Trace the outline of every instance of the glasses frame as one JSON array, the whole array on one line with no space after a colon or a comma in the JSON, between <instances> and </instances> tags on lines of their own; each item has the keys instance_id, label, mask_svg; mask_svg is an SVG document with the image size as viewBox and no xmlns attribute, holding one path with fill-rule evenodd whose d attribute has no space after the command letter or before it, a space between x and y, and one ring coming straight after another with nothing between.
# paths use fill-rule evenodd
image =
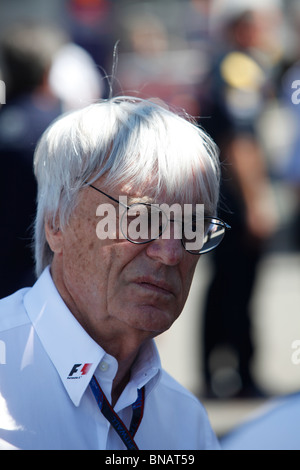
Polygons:
<instances>
[{"instance_id":1,"label":"glasses frame","mask_svg":"<svg viewBox=\"0 0 300 470\"><path fill-rule=\"evenodd\" d=\"M117 203L123 207L128 210L129 209L136 204L141 204L147 206L153 206L149 203L134 203L128 206L129 205L124 204L115 198L90 183L86 182L86 184L111 200ZM225 232L220 242L215 246L203 252L199 251L200 252L195 252L191 251L186 248L182 238L181 237L181 242L184 249L190 254L198 256L212 251L217 248L225 236ZM215 224L222 226L225 230L230 230L231 226L224 221L218 217L204 216L204 220L213 219ZM125 238L130 242L134 244L146 244L151 242L157 239L161 236L165 229L155 238L140 242L139 241L135 241L129 238L122 232ZM173 221L168 221L171 222Z\"/></svg>"}]
</instances>

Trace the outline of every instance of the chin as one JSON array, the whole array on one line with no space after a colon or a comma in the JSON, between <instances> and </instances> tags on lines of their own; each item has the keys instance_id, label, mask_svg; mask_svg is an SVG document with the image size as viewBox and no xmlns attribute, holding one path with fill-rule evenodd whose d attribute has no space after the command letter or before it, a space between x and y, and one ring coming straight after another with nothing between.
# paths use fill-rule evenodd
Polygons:
<instances>
[{"instance_id":1,"label":"chin","mask_svg":"<svg viewBox=\"0 0 300 470\"><path fill-rule=\"evenodd\" d=\"M169 329L177 318L174 314L174 312L170 313L167 309L161 309L154 306L148 305L142 305L138 309L134 309L134 313L130 315L130 321L127 323L136 329L151 333L153 337L161 333Z\"/></svg>"}]
</instances>

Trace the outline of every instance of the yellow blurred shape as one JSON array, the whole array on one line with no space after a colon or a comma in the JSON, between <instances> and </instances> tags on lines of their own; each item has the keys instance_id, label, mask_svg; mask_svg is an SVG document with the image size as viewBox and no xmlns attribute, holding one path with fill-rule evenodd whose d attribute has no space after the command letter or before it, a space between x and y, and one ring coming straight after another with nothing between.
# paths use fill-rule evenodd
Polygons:
<instances>
[{"instance_id":1,"label":"yellow blurred shape","mask_svg":"<svg viewBox=\"0 0 300 470\"><path fill-rule=\"evenodd\" d=\"M263 71L253 59L245 54L238 52L232 52L227 55L224 59L221 64L221 74L226 83L232 87L242 89L257 90L261 84L263 80Z\"/></svg>"}]
</instances>

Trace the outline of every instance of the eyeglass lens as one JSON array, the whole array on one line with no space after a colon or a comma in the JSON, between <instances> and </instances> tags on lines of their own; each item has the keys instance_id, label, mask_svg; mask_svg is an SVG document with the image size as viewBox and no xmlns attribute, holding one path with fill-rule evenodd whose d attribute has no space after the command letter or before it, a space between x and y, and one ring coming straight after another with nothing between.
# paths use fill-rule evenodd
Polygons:
<instances>
[{"instance_id":1,"label":"eyeglass lens","mask_svg":"<svg viewBox=\"0 0 300 470\"><path fill-rule=\"evenodd\" d=\"M145 243L158 238L164 233L168 225L169 221L167 216L163 210L153 204L137 203L130 206L123 213L120 226L123 236L131 242L139 244ZM193 254L200 254L209 252L218 246L224 237L225 231L225 226L223 222L218 219L205 217L204 220L204 232L202 223L200 225L201 233L195 232L196 228L195 224L187 229L181 221L179 224L174 221L175 238L181 238L182 243L186 250ZM193 248L195 240L201 236L201 245L197 244L197 249ZM195 234L194 239L185 237L188 234L195 233Z\"/></svg>"},{"instance_id":2,"label":"eyeglass lens","mask_svg":"<svg viewBox=\"0 0 300 470\"><path fill-rule=\"evenodd\" d=\"M187 249L189 252L195 254L203 254L213 250L220 244L224 237L226 228L224 223L218 219L205 217L204 222L204 231L203 244L200 250ZM183 242L186 247L186 241L183 241Z\"/></svg>"}]
</instances>

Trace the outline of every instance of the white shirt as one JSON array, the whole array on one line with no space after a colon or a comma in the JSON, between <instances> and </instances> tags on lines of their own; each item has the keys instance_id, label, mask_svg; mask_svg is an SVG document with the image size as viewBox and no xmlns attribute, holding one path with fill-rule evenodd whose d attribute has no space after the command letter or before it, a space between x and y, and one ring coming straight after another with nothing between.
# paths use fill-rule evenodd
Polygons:
<instances>
[{"instance_id":1,"label":"white shirt","mask_svg":"<svg viewBox=\"0 0 300 470\"><path fill-rule=\"evenodd\" d=\"M111 397L112 382L117 371L117 360L109 355L88 335L65 305L52 280L48 267L32 288L25 288L0 301L0 449L64 450L77 449L89 450L100 449L121 450L125 448L120 438L101 412L89 386L94 373L109 401ZM150 340L142 349L134 365L130 379L114 409L129 428L132 411L131 406L137 397L137 389L145 386L145 404L143 418L135 437L139 449L156 450L187 450L220 448L212 430L205 410L198 400L161 369L159 357L154 341Z\"/></svg>"},{"instance_id":2,"label":"white shirt","mask_svg":"<svg viewBox=\"0 0 300 470\"><path fill-rule=\"evenodd\" d=\"M232 431L221 440L222 449L227 450L300 450L299 422L300 422L300 392L271 400L257 411L254 416Z\"/></svg>"}]
</instances>

